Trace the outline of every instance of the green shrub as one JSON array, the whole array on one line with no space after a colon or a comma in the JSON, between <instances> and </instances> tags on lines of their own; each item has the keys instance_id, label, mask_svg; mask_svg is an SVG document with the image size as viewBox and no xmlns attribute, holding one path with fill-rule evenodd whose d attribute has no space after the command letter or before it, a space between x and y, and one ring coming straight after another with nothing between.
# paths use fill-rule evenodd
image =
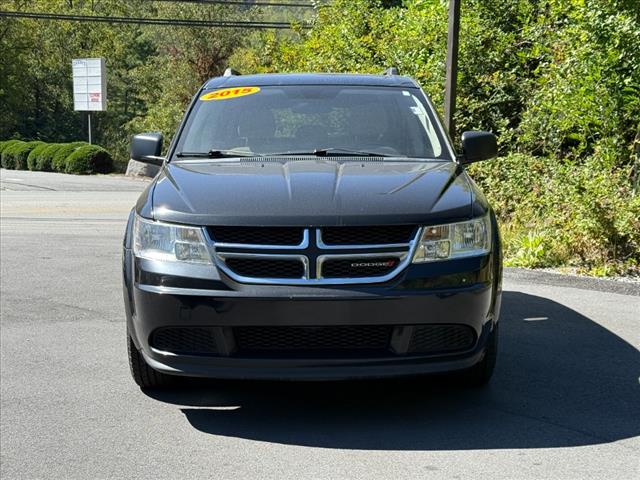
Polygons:
<instances>
[{"instance_id":1,"label":"green shrub","mask_svg":"<svg viewBox=\"0 0 640 480\"><path fill-rule=\"evenodd\" d=\"M2 141L0 143L0 155L1 155L3 151L13 145L18 142L20 142L20 140L14 139L10 140Z\"/></svg>"},{"instance_id":2,"label":"green shrub","mask_svg":"<svg viewBox=\"0 0 640 480\"><path fill-rule=\"evenodd\" d=\"M113 167L113 161L111 156L104 148L94 145L87 145L77 149L70 155L66 158L66 173L84 174L99 173L108 173L112 171Z\"/></svg>"},{"instance_id":3,"label":"green shrub","mask_svg":"<svg viewBox=\"0 0 640 480\"><path fill-rule=\"evenodd\" d=\"M17 145L12 148L13 156L15 164L14 168L17 170L27 170L27 161L28 157L32 150L44 143L40 141L32 141Z\"/></svg>"},{"instance_id":4,"label":"green shrub","mask_svg":"<svg viewBox=\"0 0 640 480\"><path fill-rule=\"evenodd\" d=\"M629 181L631 166L617 166L609 148L602 144L582 164L550 158L515 154L473 166L469 170L489 199L496 211L504 242L505 263L512 266L533 267L576 267L580 272L594 275L640 273L640 195L634 194Z\"/></svg>"},{"instance_id":5,"label":"green shrub","mask_svg":"<svg viewBox=\"0 0 640 480\"><path fill-rule=\"evenodd\" d=\"M29 170L38 170L37 163L44 150L51 145L46 143L41 143L31 150L27 158L26 164Z\"/></svg>"},{"instance_id":6,"label":"green shrub","mask_svg":"<svg viewBox=\"0 0 640 480\"><path fill-rule=\"evenodd\" d=\"M547 249L544 236L538 235L534 232L528 232L526 236L519 238L517 242L515 253L509 256L505 263L509 266L530 268L543 267L550 263L547 258ZM511 241L509 245L509 250L514 251L514 246Z\"/></svg>"},{"instance_id":7,"label":"green shrub","mask_svg":"<svg viewBox=\"0 0 640 480\"><path fill-rule=\"evenodd\" d=\"M16 151L26 144L26 142L16 141L5 146L3 150L1 155L0 162L2 168L11 169L16 169L16 154L18 154L13 152Z\"/></svg>"},{"instance_id":8,"label":"green shrub","mask_svg":"<svg viewBox=\"0 0 640 480\"><path fill-rule=\"evenodd\" d=\"M65 172L66 168L66 163L67 157L73 153L77 149L88 144L84 142L75 142L67 144L63 144L55 153L52 160L52 170L58 172Z\"/></svg>"},{"instance_id":9,"label":"green shrub","mask_svg":"<svg viewBox=\"0 0 640 480\"><path fill-rule=\"evenodd\" d=\"M65 146L67 144L47 144L36 160L35 170L42 171L52 171L52 163L54 156L58 150Z\"/></svg>"}]
</instances>

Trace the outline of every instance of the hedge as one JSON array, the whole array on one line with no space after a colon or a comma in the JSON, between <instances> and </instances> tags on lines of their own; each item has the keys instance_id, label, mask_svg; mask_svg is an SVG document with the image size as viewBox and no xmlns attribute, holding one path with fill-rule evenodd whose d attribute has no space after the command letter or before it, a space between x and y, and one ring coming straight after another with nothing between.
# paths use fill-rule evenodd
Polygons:
<instances>
[{"instance_id":1,"label":"hedge","mask_svg":"<svg viewBox=\"0 0 640 480\"><path fill-rule=\"evenodd\" d=\"M52 164L52 170L56 172L60 172L64 173L66 169L66 163L67 157L73 153L76 150L82 146L89 145L84 142L75 142L73 143L65 144L59 149L55 153L53 157Z\"/></svg>"},{"instance_id":2,"label":"hedge","mask_svg":"<svg viewBox=\"0 0 640 480\"><path fill-rule=\"evenodd\" d=\"M37 160L42 154L45 149L49 147L49 144L41 143L34 148L29 154L27 158L26 164L28 169L34 171L32 170L37 170L36 164Z\"/></svg>"},{"instance_id":3,"label":"hedge","mask_svg":"<svg viewBox=\"0 0 640 480\"><path fill-rule=\"evenodd\" d=\"M27 159L32 150L38 146L43 144L43 142L30 142L16 141L11 143L8 145L3 145L2 155L0 162L3 168L18 169L27 169Z\"/></svg>"},{"instance_id":4,"label":"hedge","mask_svg":"<svg viewBox=\"0 0 640 480\"><path fill-rule=\"evenodd\" d=\"M21 145L17 145L12 148L13 155L15 162L15 170L27 170L27 161L28 157L32 150L39 146L43 144L43 142L37 141L32 141Z\"/></svg>"},{"instance_id":5,"label":"hedge","mask_svg":"<svg viewBox=\"0 0 640 480\"><path fill-rule=\"evenodd\" d=\"M86 174L99 173L107 173L111 171L113 167L113 160L111 156L106 150L101 147L93 145L86 145L75 150L66 160L66 173Z\"/></svg>"},{"instance_id":6,"label":"hedge","mask_svg":"<svg viewBox=\"0 0 640 480\"><path fill-rule=\"evenodd\" d=\"M0 141L0 156L4 150L13 145L21 141L17 139L11 139L13 140Z\"/></svg>"},{"instance_id":7,"label":"hedge","mask_svg":"<svg viewBox=\"0 0 640 480\"><path fill-rule=\"evenodd\" d=\"M110 173L113 169L113 159L109 152L101 147L81 142L50 144L38 141L26 142L18 140L0 141L0 163L3 168L12 169L25 169L41 171L54 171L66 173L88 174L95 173Z\"/></svg>"},{"instance_id":8,"label":"hedge","mask_svg":"<svg viewBox=\"0 0 640 480\"><path fill-rule=\"evenodd\" d=\"M2 168L13 169L15 168L15 159L13 153L14 148L25 143L21 141L9 141L4 145L0 158L0 163Z\"/></svg>"},{"instance_id":9,"label":"hedge","mask_svg":"<svg viewBox=\"0 0 640 480\"><path fill-rule=\"evenodd\" d=\"M59 150L67 144L47 144L46 148L37 156L35 166L36 164L36 170L41 171L52 171L52 165L53 159L58 150Z\"/></svg>"}]
</instances>

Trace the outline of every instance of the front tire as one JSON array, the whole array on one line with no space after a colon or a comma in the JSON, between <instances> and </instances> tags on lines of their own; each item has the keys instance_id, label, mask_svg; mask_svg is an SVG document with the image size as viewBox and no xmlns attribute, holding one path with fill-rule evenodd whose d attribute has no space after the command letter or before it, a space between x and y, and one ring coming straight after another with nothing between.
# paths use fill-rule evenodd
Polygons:
<instances>
[{"instance_id":1,"label":"front tire","mask_svg":"<svg viewBox=\"0 0 640 480\"><path fill-rule=\"evenodd\" d=\"M131 374L136 384L143 389L157 389L171 387L175 382L175 377L156 371L147 364L139 350L137 348L128 334L128 343L127 347L129 363Z\"/></svg>"}]
</instances>

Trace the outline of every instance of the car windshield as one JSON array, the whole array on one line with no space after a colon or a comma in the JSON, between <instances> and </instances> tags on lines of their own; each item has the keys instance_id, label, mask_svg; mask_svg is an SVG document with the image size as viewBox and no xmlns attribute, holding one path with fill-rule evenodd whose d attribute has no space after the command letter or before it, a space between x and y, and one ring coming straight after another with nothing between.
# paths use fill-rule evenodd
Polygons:
<instances>
[{"instance_id":1,"label":"car windshield","mask_svg":"<svg viewBox=\"0 0 640 480\"><path fill-rule=\"evenodd\" d=\"M286 85L282 86L236 87L202 92L190 113L175 150L178 158L262 155L303 155L308 154L404 157L427 159L450 159L432 111L418 88L371 87L336 85L311 86Z\"/></svg>"}]
</instances>

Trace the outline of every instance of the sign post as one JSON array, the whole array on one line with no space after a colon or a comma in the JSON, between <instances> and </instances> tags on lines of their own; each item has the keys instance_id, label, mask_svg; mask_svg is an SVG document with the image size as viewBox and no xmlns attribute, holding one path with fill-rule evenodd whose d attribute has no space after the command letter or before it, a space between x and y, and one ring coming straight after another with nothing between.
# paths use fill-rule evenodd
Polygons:
<instances>
[{"instance_id":1,"label":"sign post","mask_svg":"<svg viewBox=\"0 0 640 480\"><path fill-rule=\"evenodd\" d=\"M89 143L92 143L91 111L105 111L107 104L106 73L105 58L87 58L85 59L74 59L72 62L73 82L74 110L87 112L88 128L88 135Z\"/></svg>"},{"instance_id":2,"label":"sign post","mask_svg":"<svg viewBox=\"0 0 640 480\"><path fill-rule=\"evenodd\" d=\"M445 126L452 138L455 136L455 128L454 117L456 106L457 84L458 62L459 37L460 19L460 5L462 0L449 0L448 36L446 66L445 100L444 105L444 114Z\"/></svg>"}]
</instances>

